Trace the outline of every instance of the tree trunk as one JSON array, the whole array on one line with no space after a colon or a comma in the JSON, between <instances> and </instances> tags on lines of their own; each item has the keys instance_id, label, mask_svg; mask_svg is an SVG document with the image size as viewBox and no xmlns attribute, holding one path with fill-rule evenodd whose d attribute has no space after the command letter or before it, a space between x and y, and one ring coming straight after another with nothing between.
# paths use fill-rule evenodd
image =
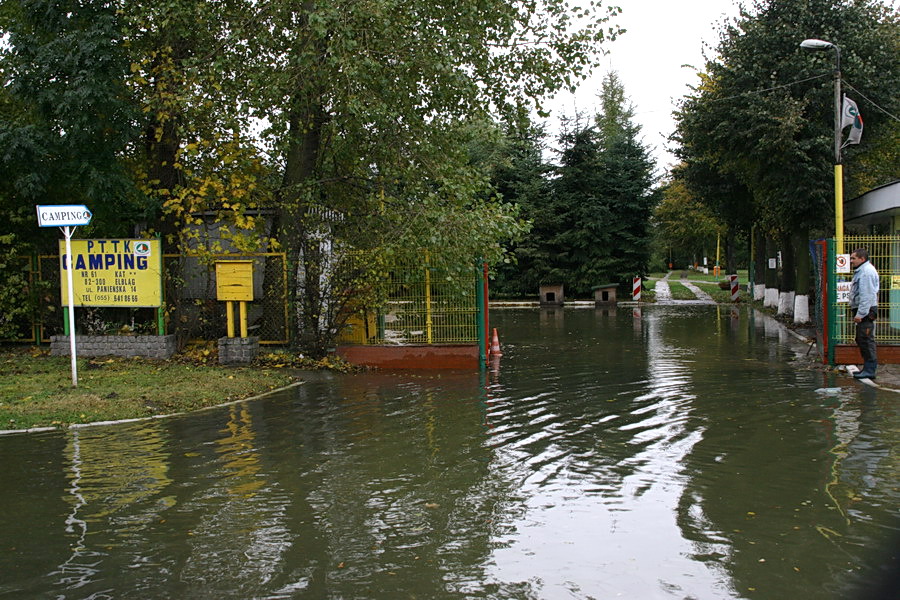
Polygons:
<instances>
[{"instance_id":1,"label":"tree trunk","mask_svg":"<svg viewBox=\"0 0 900 600\"><path fill-rule=\"evenodd\" d=\"M777 245L772 235L766 234L765 241L766 266L765 271L765 291L764 306L767 307L777 308L778 298ZM773 259L775 262L775 269L771 266Z\"/></svg>"},{"instance_id":2,"label":"tree trunk","mask_svg":"<svg viewBox=\"0 0 900 600\"><path fill-rule=\"evenodd\" d=\"M796 288L796 293L794 301L794 322L800 324L810 322L809 305L809 300L811 289L811 261L809 249L809 236L808 229L803 228L794 237L796 252L796 271L797 275Z\"/></svg>"},{"instance_id":3,"label":"tree trunk","mask_svg":"<svg viewBox=\"0 0 900 600\"><path fill-rule=\"evenodd\" d=\"M321 254L316 247L318 243L317 234L323 233L309 229L309 214L311 203L316 197L315 184L317 168L321 150L322 132L326 119L324 110L319 104L306 105L306 110L293 110L289 117L289 144L275 218L276 233L287 258L289 318L290 338L303 346L308 346L316 339L319 328L319 296L321 265ZM314 343L308 349L314 354L324 354L324 348L316 348L319 344Z\"/></svg>"},{"instance_id":4,"label":"tree trunk","mask_svg":"<svg viewBox=\"0 0 900 600\"><path fill-rule=\"evenodd\" d=\"M753 279L754 286L752 300L763 300L765 292L765 281L767 265L766 254L766 244L764 232L757 226L752 230L753 246L753 254L752 258L754 270Z\"/></svg>"},{"instance_id":5,"label":"tree trunk","mask_svg":"<svg viewBox=\"0 0 900 600\"><path fill-rule=\"evenodd\" d=\"M779 287L779 299L777 315L793 315L793 309L796 286L794 240L792 235L787 232L780 232L780 245L782 249L781 285Z\"/></svg>"},{"instance_id":6,"label":"tree trunk","mask_svg":"<svg viewBox=\"0 0 900 600\"><path fill-rule=\"evenodd\" d=\"M725 249L726 259L726 274L735 274L737 271L737 259L735 249L736 245L735 238L738 232L737 228L733 225L729 225L726 237Z\"/></svg>"}]
</instances>

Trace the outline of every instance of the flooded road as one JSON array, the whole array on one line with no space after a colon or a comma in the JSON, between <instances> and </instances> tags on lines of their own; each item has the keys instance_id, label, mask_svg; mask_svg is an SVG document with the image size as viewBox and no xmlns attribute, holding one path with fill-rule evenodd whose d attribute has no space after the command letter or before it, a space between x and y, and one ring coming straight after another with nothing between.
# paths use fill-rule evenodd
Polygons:
<instances>
[{"instance_id":1,"label":"flooded road","mask_svg":"<svg viewBox=\"0 0 900 600\"><path fill-rule=\"evenodd\" d=\"M0 598L443 598L576 599L868 598L898 546L900 396L806 367L806 348L768 318L717 306L655 306L634 315L632 309L500 310L491 313L491 326L499 329L504 353L498 369L484 373L386 372L351 375L318 375L305 384L265 399L164 420L0 438L3 484L0 488Z\"/></svg>"}]
</instances>

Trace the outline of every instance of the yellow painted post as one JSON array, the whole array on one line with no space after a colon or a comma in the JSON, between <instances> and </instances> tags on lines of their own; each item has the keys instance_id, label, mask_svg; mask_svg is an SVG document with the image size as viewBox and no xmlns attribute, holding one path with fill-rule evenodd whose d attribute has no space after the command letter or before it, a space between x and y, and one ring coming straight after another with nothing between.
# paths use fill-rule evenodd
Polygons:
<instances>
[{"instance_id":1,"label":"yellow painted post","mask_svg":"<svg viewBox=\"0 0 900 600\"><path fill-rule=\"evenodd\" d=\"M720 271L720 241L721 235L720 232L717 236L716 260L714 271L714 275L718 278Z\"/></svg>"},{"instance_id":2,"label":"yellow painted post","mask_svg":"<svg viewBox=\"0 0 900 600\"><path fill-rule=\"evenodd\" d=\"M430 281L429 255L426 251L425 258L425 292L426 314L426 340L428 344L431 344L433 339L432 322L431 292Z\"/></svg>"},{"instance_id":3,"label":"yellow painted post","mask_svg":"<svg viewBox=\"0 0 900 600\"><path fill-rule=\"evenodd\" d=\"M246 338L248 337L247 305L246 301L239 301L240 323L240 327L241 337Z\"/></svg>"},{"instance_id":4,"label":"yellow painted post","mask_svg":"<svg viewBox=\"0 0 900 600\"><path fill-rule=\"evenodd\" d=\"M835 207L835 232L836 254L844 254L843 216L843 205L842 164L838 163L834 167Z\"/></svg>"},{"instance_id":5,"label":"yellow painted post","mask_svg":"<svg viewBox=\"0 0 900 600\"><path fill-rule=\"evenodd\" d=\"M231 338L235 337L234 314L232 301L225 301L226 309L227 331L227 337Z\"/></svg>"}]
</instances>

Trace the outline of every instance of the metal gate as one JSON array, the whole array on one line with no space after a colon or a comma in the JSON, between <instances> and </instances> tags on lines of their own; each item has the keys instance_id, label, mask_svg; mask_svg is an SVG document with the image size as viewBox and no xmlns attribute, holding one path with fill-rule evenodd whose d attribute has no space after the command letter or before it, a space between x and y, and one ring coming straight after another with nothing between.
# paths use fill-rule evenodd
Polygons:
<instances>
[{"instance_id":1,"label":"metal gate","mask_svg":"<svg viewBox=\"0 0 900 600\"><path fill-rule=\"evenodd\" d=\"M876 338L879 346L900 346L900 236L866 236L845 236L843 257L836 252L836 245L833 239L815 241L811 245L811 251L816 269L816 288L817 292L816 313L817 332L824 347L823 358L829 364L835 364L837 350L842 346L855 346L855 325L849 307L848 291L852 276L848 265L842 269L846 256L856 249L863 248L868 250L870 261L879 273L880 287L878 298L878 318L876 328Z\"/></svg>"}]
</instances>

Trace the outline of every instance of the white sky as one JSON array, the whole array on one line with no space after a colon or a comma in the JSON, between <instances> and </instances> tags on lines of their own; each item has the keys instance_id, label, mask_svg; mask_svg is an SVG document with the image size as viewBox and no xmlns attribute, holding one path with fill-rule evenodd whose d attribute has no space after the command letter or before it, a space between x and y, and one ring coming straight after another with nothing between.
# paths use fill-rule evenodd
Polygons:
<instances>
[{"instance_id":1,"label":"white sky","mask_svg":"<svg viewBox=\"0 0 900 600\"><path fill-rule=\"evenodd\" d=\"M724 19L737 16L738 10L734 0L608 0L621 6L623 12L614 21L627 31L614 42L604 45L609 52L590 80L582 84L576 94L561 94L549 104L552 114L548 122L550 132L558 132L560 116L574 116L576 111L593 114L602 79L609 70L616 70L635 109L635 119L642 127L643 142L650 148L660 173L674 163L674 157L666 151L668 137L675 129L671 114L677 100L689 92L689 87L698 81L695 69L681 66L687 64L702 70L703 66L702 52L704 43L716 47L719 27Z\"/></svg>"}]
</instances>

